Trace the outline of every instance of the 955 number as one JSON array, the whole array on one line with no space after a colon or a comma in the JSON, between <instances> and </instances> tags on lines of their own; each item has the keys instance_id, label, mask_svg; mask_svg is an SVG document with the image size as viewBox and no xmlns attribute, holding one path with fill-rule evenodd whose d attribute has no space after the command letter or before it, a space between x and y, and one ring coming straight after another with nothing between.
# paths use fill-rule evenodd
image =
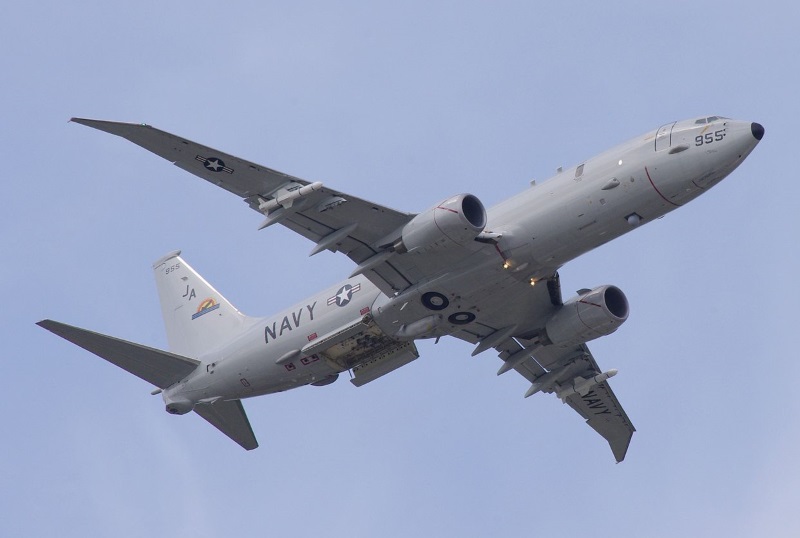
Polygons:
<instances>
[{"instance_id":1,"label":"955 number","mask_svg":"<svg viewBox=\"0 0 800 538\"><path fill-rule=\"evenodd\" d=\"M726 134L724 130L718 130L713 133L708 133L704 135L699 135L695 137L695 145L700 146L710 144L714 142L723 140Z\"/></svg>"}]
</instances>

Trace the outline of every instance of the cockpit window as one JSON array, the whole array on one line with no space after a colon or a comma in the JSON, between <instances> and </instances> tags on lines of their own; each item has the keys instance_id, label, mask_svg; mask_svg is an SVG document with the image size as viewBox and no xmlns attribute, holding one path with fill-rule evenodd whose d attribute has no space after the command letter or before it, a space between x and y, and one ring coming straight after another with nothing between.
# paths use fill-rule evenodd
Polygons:
<instances>
[{"instance_id":1,"label":"cockpit window","mask_svg":"<svg viewBox=\"0 0 800 538\"><path fill-rule=\"evenodd\" d=\"M711 117L697 119L694 124L702 124L711 123L718 120L725 120L729 119L729 118L718 116L709 116Z\"/></svg>"}]
</instances>

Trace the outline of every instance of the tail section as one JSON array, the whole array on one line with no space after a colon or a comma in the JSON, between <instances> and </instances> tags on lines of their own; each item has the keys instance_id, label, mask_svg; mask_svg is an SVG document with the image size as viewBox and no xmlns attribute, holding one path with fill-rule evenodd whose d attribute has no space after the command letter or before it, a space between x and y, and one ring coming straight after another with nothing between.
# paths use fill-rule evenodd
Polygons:
<instances>
[{"instance_id":1,"label":"tail section","mask_svg":"<svg viewBox=\"0 0 800 538\"><path fill-rule=\"evenodd\" d=\"M157 261L153 265L170 351L183 356L195 358L217 347L224 342L229 341L242 331L248 318L240 312L180 257L180 251L175 251Z\"/></svg>"},{"instance_id":2,"label":"tail section","mask_svg":"<svg viewBox=\"0 0 800 538\"><path fill-rule=\"evenodd\" d=\"M212 404L199 404L194 407L195 412L231 439L247 450L252 450L258 447L258 443L253 432L240 400L218 401Z\"/></svg>"},{"instance_id":3,"label":"tail section","mask_svg":"<svg viewBox=\"0 0 800 538\"><path fill-rule=\"evenodd\" d=\"M197 358L231 341L249 326L250 318L241 313L183 260L176 251L159 260L153 265L170 351L164 351L50 320L41 320L37 325L93 353L138 377L158 387L152 394L162 392L167 411L173 414L185 414L192 410L248 451L255 449L258 444L240 400L225 401L221 399L206 398L200 401L191 395L193 375L203 364Z\"/></svg>"}]
</instances>

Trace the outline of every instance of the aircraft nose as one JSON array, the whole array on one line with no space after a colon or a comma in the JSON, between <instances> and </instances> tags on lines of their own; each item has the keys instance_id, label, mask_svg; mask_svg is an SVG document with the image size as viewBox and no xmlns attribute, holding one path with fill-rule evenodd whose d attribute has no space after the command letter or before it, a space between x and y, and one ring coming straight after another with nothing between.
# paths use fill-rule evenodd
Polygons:
<instances>
[{"instance_id":1,"label":"aircraft nose","mask_svg":"<svg viewBox=\"0 0 800 538\"><path fill-rule=\"evenodd\" d=\"M760 123L752 122L751 125L751 130L752 134L756 139L760 141L764 135L765 131L764 127Z\"/></svg>"}]
</instances>

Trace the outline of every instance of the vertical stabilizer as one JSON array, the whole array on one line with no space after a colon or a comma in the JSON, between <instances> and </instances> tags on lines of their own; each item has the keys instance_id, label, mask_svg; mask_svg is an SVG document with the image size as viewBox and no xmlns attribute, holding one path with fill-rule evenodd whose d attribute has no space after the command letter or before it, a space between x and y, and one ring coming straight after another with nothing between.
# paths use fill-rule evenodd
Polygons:
<instances>
[{"instance_id":1,"label":"vertical stabilizer","mask_svg":"<svg viewBox=\"0 0 800 538\"><path fill-rule=\"evenodd\" d=\"M176 251L158 260L153 265L170 351L183 356L196 358L231 340L243 330L247 317L240 312L180 257L180 251Z\"/></svg>"}]
</instances>

